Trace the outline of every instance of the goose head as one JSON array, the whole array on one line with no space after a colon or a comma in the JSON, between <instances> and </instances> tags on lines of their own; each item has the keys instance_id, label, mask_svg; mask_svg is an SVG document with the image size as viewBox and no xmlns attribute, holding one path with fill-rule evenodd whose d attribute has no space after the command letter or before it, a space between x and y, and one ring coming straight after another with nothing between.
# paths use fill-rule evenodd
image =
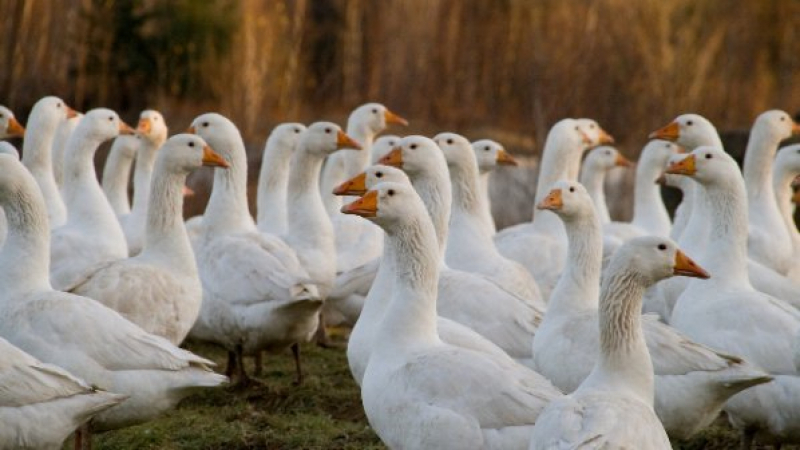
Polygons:
<instances>
[{"instance_id":1,"label":"goose head","mask_svg":"<svg viewBox=\"0 0 800 450\"><path fill-rule=\"evenodd\" d=\"M780 110L769 110L759 115L755 121L753 128L754 130L758 129L766 132L768 136L773 137L780 142L794 135L800 134L800 125L794 122L787 112Z\"/></svg>"},{"instance_id":2,"label":"goose head","mask_svg":"<svg viewBox=\"0 0 800 450\"><path fill-rule=\"evenodd\" d=\"M379 164L391 166L399 168L406 172L412 178L419 175L435 173L440 173L446 171L447 164L444 156L442 152L434 141L424 136L413 135L402 138L394 149L385 156L379 160Z\"/></svg>"},{"instance_id":3,"label":"goose head","mask_svg":"<svg viewBox=\"0 0 800 450\"><path fill-rule=\"evenodd\" d=\"M653 132L649 136L650 139L659 139L674 142L688 149L693 149L700 146L712 146L719 145L719 139L717 131L713 124L706 118L698 114L689 113L680 115L667 125Z\"/></svg>"},{"instance_id":4,"label":"goose head","mask_svg":"<svg viewBox=\"0 0 800 450\"><path fill-rule=\"evenodd\" d=\"M17 149L11 144L3 141L4 142L0 142L0 154L4 154L13 156L17 159L19 159L19 154Z\"/></svg>"},{"instance_id":5,"label":"goose head","mask_svg":"<svg viewBox=\"0 0 800 450\"><path fill-rule=\"evenodd\" d=\"M472 142L472 148L478 164L479 172L482 174L490 172L500 165L518 166L518 162L513 157L510 153L506 152L502 145L495 141L488 139L485 139Z\"/></svg>"},{"instance_id":6,"label":"goose head","mask_svg":"<svg viewBox=\"0 0 800 450\"><path fill-rule=\"evenodd\" d=\"M537 209L543 210L544 209L551 210L563 219L568 220L590 216L594 211L594 205L591 198L582 184L572 181L560 181L553 184L547 196L537 205Z\"/></svg>"},{"instance_id":7,"label":"goose head","mask_svg":"<svg viewBox=\"0 0 800 450\"><path fill-rule=\"evenodd\" d=\"M356 123L361 126L365 127L374 134L381 132L390 124L396 124L406 126L408 125L408 121L396 114L380 103L367 103L356 108L351 114L349 118L349 122Z\"/></svg>"},{"instance_id":8,"label":"goose head","mask_svg":"<svg viewBox=\"0 0 800 450\"><path fill-rule=\"evenodd\" d=\"M668 157L664 166L664 171L656 180L656 184L667 186L679 189L683 191L687 184L691 182L687 177L666 172L666 169L684 159L688 155L684 153L677 153Z\"/></svg>"},{"instance_id":9,"label":"goose head","mask_svg":"<svg viewBox=\"0 0 800 450\"><path fill-rule=\"evenodd\" d=\"M136 132L118 117L117 112L104 108L97 108L86 113L84 117L79 123L76 130L83 130L84 136L103 142L114 138L120 135L132 135Z\"/></svg>"},{"instance_id":10,"label":"goose head","mask_svg":"<svg viewBox=\"0 0 800 450\"><path fill-rule=\"evenodd\" d=\"M368 219L390 232L398 225L404 224L419 217L426 217L425 213L420 216L420 211L425 211L424 205L414 189L410 184L391 182L381 182L368 191L360 198L342 207L341 211L345 214L357 215Z\"/></svg>"},{"instance_id":11,"label":"goose head","mask_svg":"<svg viewBox=\"0 0 800 450\"><path fill-rule=\"evenodd\" d=\"M612 144L615 142L613 137L602 128L595 120L586 118L582 118L578 119L575 119L580 129L587 137L590 142L587 144L590 146L605 145Z\"/></svg>"},{"instance_id":12,"label":"goose head","mask_svg":"<svg viewBox=\"0 0 800 450\"><path fill-rule=\"evenodd\" d=\"M640 161L646 161L660 169L664 167L671 156L678 154L685 154L686 152L681 146L673 142L657 139L653 139L648 142L642 150L640 158Z\"/></svg>"},{"instance_id":13,"label":"goose head","mask_svg":"<svg viewBox=\"0 0 800 450\"><path fill-rule=\"evenodd\" d=\"M363 172L338 186L333 192L336 195L363 195L379 183L384 182L406 183L410 185L410 181L407 175L401 170L394 167L382 165L374 165L369 167Z\"/></svg>"},{"instance_id":14,"label":"goose head","mask_svg":"<svg viewBox=\"0 0 800 450\"><path fill-rule=\"evenodd\" d=\"M287 152L292 152L296 147L300 140L302 133L306 130L306 126L300 123L282 123L275 127L271 132L268 139L271 142L278 144L278 149Z\"/></svg>"},{"instance_id":15,"label":"goose head","mask_svg":"<svg viewBox=\"0 0 800 450\"><path fill-rule=\"evenodd\" d=\"M652 236L644 236L632 239L621 246L615 253L609 265L623 265L628 271L645 280L647 285L651 285L661 280L675 276L684 276L705 279L711 277L706 271L680 250L675 242L667 238Z\"/></svg>"},{"instance_id":16,"label":"goose head","mask_svg":"<svg viewBox=\"0 0 800 450\"><path fill-rule=\"evenodd\" d=\"M775 165L780 167L788 172L800 174L800 143L783 147L778 152L775 161Z\"/></svg>"},{"instance_id":17,"label":"goose head","mask_svg":"<svg viewBox=\"0 0 800 450\"><path fill-rule=\"evenodd\" d=\"M15 137L23 137L25 132L24 128L17 120L11 110L3 106L0 106L0 139Z\"/></svg>"},{"instance_id":18,"label":"goose head","mask_svg":"<svg viewBox=\"0 0 800 450\"><path fill-rule=\"evenodd\" d=\"M444 155L449 167L457 167L464 168L475 167L477 170L477 161L470 142L464 137L458 134L447 132L436 135L433 139L436 143Z\"/></svg>"},{"instance_id":19,"label":"goose head","mask_svg":"<svg viewBox=\"0 0 800 450\"><path fill-rule=\"evenodd\" d=\"M149 141L158 145L162 143L166 140L168 132L168 128L162 115L158 111L152 110L145 110L140 115L136 131L139 134Z\"/></svg>"},{"instance_id":20,"label":"goose head","mask_svg":"<svg viewBox=\"0 0 800 450\"><path fill-rule=\"evenodd\" d=\"M165 164L176 172L187 174L202 166L206 166L228 168L229 164L222 156L212 150L210 146L198 135L186 134L178 134L168 139L159 153L159 164Z\"/></svg>"},{"instance_id":21,"label":"goose head","mask_svg":"<svg viewBox=\"0 0 800 450\"><path fill-rule=\"evenodd\" d=\"M32 122L37 122L37 124L45 124L53 129L62 121L68 119L73 118L78 116L78 112L69 107L62 99L54 96L47 96L37 101L34 105L30 113L28 120L28 125L31 126Z\"/></svg>"},{"instance_id":22,"label":"goose head","mask_svg":"<svg viewBox=\"0 0 800 450\"><path fill-rule=\"evenodd\" d=\"M195 118L192 122L187 132L191 134L197 134L210 146L228 161L232 161L235 152L244 151L244 145L238 129L234 123L227 118L217 113L206 113Z\"/></svg>"},{"instance_id":23,"label":"goose head","mask_svg":"<svg viewBox=\"0 0 800 450\"><path fill-rule=\"evenodd\" d=\"M308 127L300 136L299 145L308 152L315 155L323 157L327 156L340 149L350 149L361 150L361 145L349 136L337 125L331 122L315 122Z\"/></svg>"},{"instance_id":24,"label":"goose head","mask_svg":"<svg viewBox=\"0 0 800 450\"><path fill-rule=\"evenodd\" d=\"M583 150L595 144L593 138L585 133L582 129L578 120L569 118L565 118L553 125L548 133L547 142L555 139L565 145Z\"/></svg>"},{"instance_id":25,"label":"goose head","mask_svg":"<svg viewBox=\"0 0 800 450\"><path fill-rule=\"evenodd\" d=\"M371 163L375 164L395 147L397 146L401 138L395 135L384 135L375 140L371 149Z\"/></svg>"},{"instance_id":26,"label":"goose head","mask_svg":"<svg viewBox=\"0 0 800 450\"><path fill-rule=\"evenodd\" d=\"M733 158L721 149L709 146L701 146L667 168L666 173L686 176L690 177L703 185L714 185L738 177L742 177L737 164Z\"/></svg>"},{"instance_id":27,"label":"goose head","mask_svg":"<svg viewBox=\"0 0 800 450\"><path fill-rule=\"evenodd\" d=\"M599 146L589 152L583 164L585 168L591 170L599 172L604 172L616 167L632 167L634 164L620 153L616 148L608 146Z\"/></svg>"}]
</instances>

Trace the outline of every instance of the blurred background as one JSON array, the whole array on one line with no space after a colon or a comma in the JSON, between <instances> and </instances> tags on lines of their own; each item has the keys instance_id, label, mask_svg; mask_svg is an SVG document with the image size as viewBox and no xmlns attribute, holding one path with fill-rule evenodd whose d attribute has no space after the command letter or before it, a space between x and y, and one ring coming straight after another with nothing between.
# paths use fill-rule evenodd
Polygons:
<instances>
[{"instance_id":1,"label":"blurred background","mask_svg":"<svg viewBox=\"0 0 800 450\"><path fill-rule=\"evenodd\" d=\"M367 101L380 101L412 122L405 132L430 133L453 129L473 139L493 137L518 154L536 154L550 126L562 117L593 117L616 138L623 153L635 157L649 132L685 111L707 116L722 130L746 130L760 111L776 107L794 114L800 109L800 1L794 0L282 0L6 0L0 1L0 100L24 120L33 102L47 94L59 95L80 111L103 105L117 110L133 124L143 108L161 109L174 132L183 130L198 113L215 110L237 122L255 157L270 130L277 122L327 119L344 123L350 110Z\"/></svg>"}]
</instances>

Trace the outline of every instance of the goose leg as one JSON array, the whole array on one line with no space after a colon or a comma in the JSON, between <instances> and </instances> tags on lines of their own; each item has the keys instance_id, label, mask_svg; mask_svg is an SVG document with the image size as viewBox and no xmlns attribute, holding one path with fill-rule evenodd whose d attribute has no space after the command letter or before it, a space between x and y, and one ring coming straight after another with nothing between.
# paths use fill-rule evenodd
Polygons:
<instances>
[{"instance_id":1,"label":"goose leg","mask_svg":"<svg viewBox=\"0 0 800 450\"><path fill-rule=\"evenodd\" d=\"M236 385L248 385L251 381L249 377L246 372L243 354L243 349L241 344L236 345L236 380L237 378Z\"/></svg>"},{"instance_id":2,"label":"goose leg","mask_svg":"<svg viewBox=\"0 0 800 450\"><path fill-rule=\"evenodd\" d=\"M319 320L318 327L315 334L315 340L317 345L323 348L331 348L331 343L327 334L325 327L325 322L324 315L322 311L320 311L319 316Z\"/></svg>"},{"instance_id":3,"label":"goose leg","mask_svg":"<svg viewBox=\"0 0 800 450\"><path fill-rule=\"evenodd\" d=\"M296 378L293 384L297 386L301 385L303 381L303 375L301 365L300 356L300 352L299 343L294 343L291 347L295 363L296 371Z\"/></svg>"},{"instance_id":4,"label":"goose leg","mask_svg":"<svg viewBox=\"0 0 800 450\"><path fill-rule=\"evenodd\" d=\"M74 434L75 438L74 443L74 450L91 450L92 445L91 438L90 430L88 424L84 424L77 429Z\"/></svg>"},{"instance_id":5,"label":"goose leg","mask_svg":"<svg viewBox=\"0 0 800 450\"><path fill-rule=\"evenodd\" d=\"M742 433L741 446L741 450L751 450L755 432L755 430L745 429Z\"/></svg>"},{"instance_id":6,"label":"goose leg","mask_svg":"<svg viewBox=\"0 0 800 450\"><path fill-rule=\"evenodd\" d=\"M262 352L258 350L254 356L254 376L258 377L262 376L263 367Z\"/></svg>"},{"instance_id":7,"label":"goose leg","mask_svg":"<svg viewBox=\"0 0 800 450\"><path fill-rule=\"evenodd\" d=\"M225 374L229 379L231 378L233 374L237 364L236 361L236 354L233 352L229 351L228 354L228 359Z\"/></svg>"}]
</instances>

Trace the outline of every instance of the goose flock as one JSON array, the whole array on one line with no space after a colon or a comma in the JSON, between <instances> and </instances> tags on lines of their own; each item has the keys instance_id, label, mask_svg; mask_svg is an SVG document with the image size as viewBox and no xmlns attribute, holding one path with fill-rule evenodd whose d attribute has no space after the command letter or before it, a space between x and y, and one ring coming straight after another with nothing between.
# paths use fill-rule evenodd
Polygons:
<instances>
[{"instance_id":1,"label":"goose flock","mask_svg":"<svg viewBox=\"0 0 800 450\"><path fill-rule=\"evenodd\" d=\"M258 183L256 216L249 211L246 146L235 123L216 112L196 116L186 133L169 136L166 119L157 110L143 110L134 129L105 107L79 113L53 95L36 102L24 127L9 109L0 105L0 139L23 138L22 154L8 142L0 142L0 425L0 448L58 449L73 434L76 448L90 448L92 435L153 420L199 389L258 383L263 352L293 351L297 384L304 382L299 343L312 341L327 347L329 326L351 328L345 353L371 428L389 448L401 449L542 449L615 448L668 449L724 417L741 433L742 446L800 444L800 235L793 219L800 176L800 145L778 146L800 129L785 111L766 111L755 119L742 170L724 148L713 123L698 114L683 114L649 135L636 165L621 155L612 138L595 120L564 118L551 127L543 149L532 221L498 231L490 211L489 178L496 167L518 165L500 143L486 139L472 141L451 131L428 136L379 135L391 125L408 126L408 121L377 102L354 109L344 129L332 122L278 124L266 139ZM611 218L603 185L608 171L636 167L633 220L624 223ZM187 175L205 165L214 168L213 188L205 213L186 221L182 217ZM228 352L227 369L218 374L212 361L179 347L188 339L216 344ZM672 220L660 195L661 185L680 189L683 198ZM113 140L101 178L96 172L93 157L102 143ZM256 357L256 373L248 375L243 358Z\"/></svg>"}]
</instances>

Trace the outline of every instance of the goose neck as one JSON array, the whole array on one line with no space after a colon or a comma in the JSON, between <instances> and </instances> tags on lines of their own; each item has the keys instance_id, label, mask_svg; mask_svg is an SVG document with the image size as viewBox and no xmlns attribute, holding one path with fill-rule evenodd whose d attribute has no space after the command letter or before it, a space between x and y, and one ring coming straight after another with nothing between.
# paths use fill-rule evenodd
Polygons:
<instances>
[{"instance_id":1,"label":"goose neck","mask_svg":"<svg viewBox=\"0 0 800 450\"><path fill-rule=\"evenodd\" d=\"M776 201L785 225L791 236L797 236L797 228L794 221L791 198L793 192L790 186L797 172L789 169L788 167L779 164L775 166L772 183L775 194Z\"/></svg>"},{"instance_id":2,"label":"goose neck","mask_svg":"<svg viewBox=\"0 0 800 450\"><path fill-rule=\"evenodd\" d=\"M12 202L6 202L2 205L5 213L8 230L6 240L0 252L0 284L6 293L38 291L52 289L49 280L50 249L49 224L43 197L36 186L30 185L27 189L19 193ZM7 298L14 297L7 294Z\"/></svg>"},{"instance_id":3,"label":"goose neck","mask_svg":"<svg viewBox=\"0 0 800 450\"><path fill-rule=\"evenodd\" d=\"M735 283L749 283L747 265L748 215L744 182L738 174L705 186L706 197L705 206L710 209L710 234L704 257L703 265L717 280L725 280Z\"/></svg>"},{"instance_id":4,"label":"goose neck","mask_svg":"<svg viewBox=\"0 0 800 450\"><path fill-rule=\"evenodd\" d=\"M585 166L580 176L580 183L585 186L595 206L601 224L607 224L611 222L609 212L605 198L604 189L604 184L606 173L603 169L590 165Z\"/></svg>"},{"instance_id":5,"label":"goose neck","mask_svg":"<svg viewBox=\"0 0 800 450\"><path fill-rule=\"evenodd\" d=\"M634 206L632 223L649 233L665 236L669 235L671 224L668 212L661 196L660 187L655 181L663 165L646 160L639 162L636 174L634 196Z\"/></svg>"},{"instance_id":6,"label":"goose neck","mask_svg":"<svg viewBox=\"0 0 800 450\"><path fill-rule=\"evenodd\" d=\"M293 157L290 169L287 196L287 205L291 205L287 212L288 236L294 247L301 246L311 246L329 252L334 244L334 235L332 223L326 212L319 188L318 182L324 158L309 151L301 146ZM336 256L331 254L331 258Z\"/></svg>"},{"instance_id":7,"label":"goose neck","mask_svg":"<svg viewBox=\"0 0 800 450\"><path fill-rule=\"evenodd\" d=\"M377 272L372 285L364 301L364 304L358 322L362 321L373 329L377 329L390 303L392 296L392 288L394 281L394 264L395 260L394 249L388 241L388 237L384 235L383 243L384 241L383 251Z\"/></svg>"},{"instance_id":8,"label":"goose neck","mask_svg":"<svg viewBox=\"0 0 800 450\"><path fill-rule=\"evenodd\" d=\"M130 171L133 161L133 155L118 147L125 144L118 144L119 138L116 141L110 152L103 171L102 188L108 198L109 202L117 215L121 215L129 213L131 209L128 196L128 186Z\"/></svg>"},{"instance_id":9,"label":"goose neck","mask_svg":"<svg viewBox=\"0 0 800 450\"><path fill-rule=\"evenodd\" d=\"M602 261L602 229L596 214L592 211L573 218L564 218L564 224L568 239L567 257L565 267L550 297L548 305L548 312L544 320L551 316L555 316L589 310L596 310L598 306L599 290Z\"/></svg>"},{"instance_id":10,"label":"goose neck","mask_svg":"<svg viewBox=\"0 0 800 450\"><path fill-rule=\"evenodd\" d=\"M462 215L474 226L478 227L482 238L490 239L493 234L492 223L489 207L486 196L481 191L477 164L453 165L449 167L453 195L452 210L452 216Z\"/></svg>"},{"instance_id":11,"label":"goose neck","mask_svg":"<svg viewBox=\"0 0 800 450\"><path fill-rule=\"evenodd\" d=\"M408 174L413 186L422 200L428 212L433 223L438 243L438 248L440 252L440 258L443 259L445 254L449 229L449 225L452 209L452 187L448 177L437 171L432 171L425 173L410 173Z\"/></svg>"},{"instance_id":12,"label":"goose neck","mask_svg":"<svg viewBox=\"0 0 800 450\"><path fill-rule=\"evenodd\" d=\"M491 235L494 235L497 231L494 219L492 215L490 194L489 189L489 177L491 172L486 171L480 173L478 180L479 195L483 198L482 203L485 204L483 213L481 215L483 220L486 221L485 225L490 231Z\"/></svg>"},{"instance_id":13,"label":"goose neck","mask_svg":"<svg viewBox=\"0 0 800 450\"><path fill-rule=\"evenodd\" d=\"M204 216L205 232L210 233L230 232L238 230L250 231L256 227L250 214L247 199L247 166L246 153L242 141L234 142L226 140L212 146L224 155L230 164L229 169L215 168L212 192Z\"/></svg>"},{"instance_id":14,"label":"goose neck","mask_svg":"<svg viewBox=\"0 0 800 450\"><path fill-rule=\"evenodd\" d=\"M549 133L543 150L535 195L534 212L534 222L537 215L553 217L555 215L546 210L544 214L539 214L540 211L535 208L548 194L551 186L556 182L561 180L576 181L578 176L583 145L567 140L561 133L554 130ZM552 223L550 218L545 220ZM555 223L559 222L556 217Z\"/></svg>"},{"instance_id":15,"label":"goose neck","mask_svg":"<svg viewBox=\"0 0 800 450\"><path fill-rule=\"evenodd\" d=\"M27 168L32 171L35 169L52 172L52 160L51 149L58 124L58 122L51 120L38 114L32 114L28 124L28 131L23 142L22 161Z\"/></svg>"},{"instance_id":16,"label":"goose neck","mask_svg":"<svg viewBox=\"0 0 800 450\"><path fill-rule=\"evenodd\" d=\"M689 209L686 213L688 215L688 219L679 240L680 247L690 254L700 255L704 252L708 243L708 239L711 216L710 218L711 211L709 205L705 187L693 181L689 188L684 191L684 201Z\"/></svg>"},{"instance_id":17,"label":"goose neck","mask_svg":"<svg viewBox=\"0 0 800 450\"><path fill-rule=\"evenodd\" d=\"M137 153L134 172L134 191L132 213L143 216L147 214L148 202L150 198L150 187L158 148L158 144L148 139L142 139Z\"/></svg>"},{"instance_id":18,"label":"goose neck","mask_svg":"<svg viewBox=\"0 0 800 450\"><path fill-rule=\"evenodd\" d=\"M67 144L65 161L64 186L65 202L69 210L81 209L81 205L88 201L85 192L90 191L94 194L95 190L102 192L97 180L93 158L103 139L90 134L88 129L79 127L73 133Z\"/></svg>"},{"instance_id":19,"label":"goose neck","mask_svg":"<svg viewBox=\"0 0 800 450\"><path fill-rule=\"evenodd\" d=\"M376 133L365 124L354 121L349 121L347 128L347 135L351 137L362 146L361 150L346 150L341 152L344 156L344 179L352 178L367 169L370 164L371 150Z\"/></svg>"},{"instance_id":20,"label":"goose neck","mask_svg":"<svg viewBox=\"0 0 800 450\"><path fill-rule=\"evenodd\" d=\"M276 142L269 141L264 153L259 178L257 196L257 222L260 230L276 234L280 234L286 231L287 217L287 193L291 155L290 151L281 151L277 146L282 145Z\"/></svg>"},{"instance_id":21,"label":"goose neck","mask_svg":"<svg viewBox=\"0 0 800 450\"><path fill-rule=\"evenodd\" d=\"M389 254L394 256L394 273L395 279L391 303L385 315L379 336L379 347L406 348L421 344L428 345L439 341L437 326L436 304L440 259L435 247L435 231L430 221L425 216L418 216L402 226L387 232L387 243L391 249Z\"/></svg>"},{"instance_id":22,"label":"goose neck","mask_svg":"<svg viewBox=\"0 0 800 450\"><path fill-rule=\"evenodd\" d=\"M744 177L748 198L751 202L761 199L768 199L771 203L774 196L773 188L770 180L775 156L780 140L766 129L757 124L753 128L746 148L742 172Z\"/></svg>"}]
</instances>

